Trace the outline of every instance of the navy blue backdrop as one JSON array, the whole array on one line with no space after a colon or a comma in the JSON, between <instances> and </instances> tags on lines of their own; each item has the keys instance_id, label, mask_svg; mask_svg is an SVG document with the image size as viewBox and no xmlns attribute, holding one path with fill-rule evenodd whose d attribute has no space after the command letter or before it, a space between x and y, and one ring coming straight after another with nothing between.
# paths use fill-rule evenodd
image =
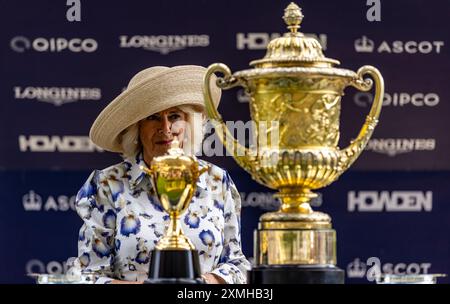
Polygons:
<instances>
[{"instance_id":1,"label":"navy blue backdrop","mask_svg":"<svg viewBox=\"0 0 450 304\"><path fill-rule=\"evenodd\" d=\"M0 16L1 67L0 72L0 225L0 283L29 283L28 272L62 273L67 258L76 255L77 234L82 222L73 210L74 196L92 170L103 168L120 161L120 156L96 148L87 137L90 126L100 111L125 88L129 79L139 70L155 65L199 64L206 66L215 62L225 62L234 72L246 68L249 61L263 57L266 43L273 37L286 31L281 17L288 1L205 1L81 1L81 22L68 22L66 1L1 1ZM341 67L356 70L364 64L374 65L383 73L386 85L386 97L379 124L366 150L352 167L336 182L321 191L322 195L315 208L331 215L338 234L338 265L346 270L348 283L367 283L367 258L378 257L385 273L450 273L450 138L450 111L448 81L449 68L450 4L449 0L381 0L381 22L368 22L366 1L303 0L298 2L305 16L301 31L318 37L327 56L341 61ZM227 169L241 192L243 204L242 217L243 248L246 255L252 257L253 233L260 215L276 206L269 190L251 180L250 176L237 166L231 157L212 157L207 159ZM340 147L344 147L355 136L368 112L373 93L362 93L349 88L342 102ZM219 109L226 120L249 120L248 101L241 89L225 91ZM450 282L447 277L439 282Z\"/></svg>"}]
</instances>

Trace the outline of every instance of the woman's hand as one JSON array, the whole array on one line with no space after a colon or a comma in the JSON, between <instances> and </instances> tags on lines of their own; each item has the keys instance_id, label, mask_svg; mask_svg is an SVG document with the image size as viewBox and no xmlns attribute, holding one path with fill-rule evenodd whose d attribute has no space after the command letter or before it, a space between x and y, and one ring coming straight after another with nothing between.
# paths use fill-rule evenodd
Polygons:
<instances>
[{"instance_id":1,"label":"woman's hand","mask_svg":"<svg viewBox=\"0 0 450 304\"><path fill-rule=\"evenodd\" d=\"M207 274L203 274L202 277L208 285L209 284L226 284L226 282L220 276L210 273L205 273Z\"/></svg>"}]
</instances>

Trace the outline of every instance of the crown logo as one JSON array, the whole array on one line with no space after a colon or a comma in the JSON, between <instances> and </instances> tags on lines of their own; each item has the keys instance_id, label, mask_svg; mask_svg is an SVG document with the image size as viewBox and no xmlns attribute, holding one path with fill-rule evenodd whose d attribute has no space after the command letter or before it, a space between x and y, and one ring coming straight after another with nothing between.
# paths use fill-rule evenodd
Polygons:
<instances>
[{"instance_id":1,"label":"crown logo","mask_svg":"<svg viewBox=\"0 0 450 304\"><path fill-rule=\"evenodd\" d=\"M37 98L38 101L50 103L54 104L56 106L60 106L66 103L69 103L78 101L78 99L74 97L65 97L67 98L48 96L42 96Z\"/></svg>"},{"instance_id":2,"label":"crown logo","mask_svg":"<svg viewBox=\"0 0 450 304\"><path fill-rule=\"evenodd\" d=\"M246 91L242 89L237 92L237 98L240 103L248 103L250 99L250 98L249 94L245 92Z\"/></svg>"},{"instance_id":3,"label":"crown logo","mask_svg":"<svg viewBox=\"0 0 450 304\"><path fill-rule=\"evenodd\" d=\"M26 211L40 211L42 206L42 200L41 196L37 194L32 190L30 190L29 193L24 195L23 198L23 206Z\"/></svg>"},{"instance_id":4,"label":"crown logo","mask_svg":"<svg viewBox=\"0 0 450 304\"><path fill-rule=\"evenodd\" d=\"M354 44L355 50L358 52L372 53L374 49L374 41L369 39L365 36L364 35L361 39L357 39Z\"/></svg>"},{"instance_id":5,"label":"crown logo","mask_svg":"<svg viewBox=\"0 0 450 304\"><path fill-rule=\"evenodd\" d=\"M347 266L347 276L350 278L362 278L365 276L366 272L366 264L361 262L359 258L357 258Z\"/></svg>"}]
</instances>

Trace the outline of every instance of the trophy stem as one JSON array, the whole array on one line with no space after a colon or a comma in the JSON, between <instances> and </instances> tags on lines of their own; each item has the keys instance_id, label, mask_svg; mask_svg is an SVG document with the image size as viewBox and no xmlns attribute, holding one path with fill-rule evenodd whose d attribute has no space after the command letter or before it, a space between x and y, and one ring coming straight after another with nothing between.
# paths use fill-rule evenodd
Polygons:
<instances>
[{"instance_id":1,"label":"trophy stem","mask_svg":"<svg viewBox=\"0 0 450 304\"><path fill-rule=\"evenodd\" d=\"M280 211L286 213L291 213L312 214L313 212L310 203L312 199L317 197L318 195L307 188L299 189L295 187L288 187L286 188L281 188L274 196L281 200L281 204Z\"/></svg>"},{"instance_id":2,"label":"trophy stem","mask_svg":"<svg viewBox=\"0 0 450 304\"><path fill-rule=\"evenodd\" d=\"M179 216L177 216L171 213L169 227L169 231L168 235L177 237L181 235L182 233L181 227L180 225Z\"/></svg>"},{"instance_id":3,"label":"trophy stem","mask_svg":"<svg viewBox=\"0 0 450 304\"><path fill-rule=\"evenodd\" d=\"M194 247L192 243L184 234L181 228L180 220L179 218L179 214L175 212L170 212L170 221L167 233L157 244L155 247L159 250L194 250Z\"/></svg>"}]
</instances>

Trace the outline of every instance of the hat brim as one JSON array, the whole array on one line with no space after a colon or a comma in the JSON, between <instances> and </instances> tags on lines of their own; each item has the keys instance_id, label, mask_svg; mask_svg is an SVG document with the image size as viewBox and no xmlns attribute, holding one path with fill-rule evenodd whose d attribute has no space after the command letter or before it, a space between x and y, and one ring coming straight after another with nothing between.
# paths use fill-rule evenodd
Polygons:
<instances>
[{"instance_id":1,"label":"hat brim","mask_svg":"<svg viewBox=\"0 0 450 304\"><path fill-rule=\"evenodd\" d=\"M203 66L178 66L176 67L168 68L144 79L130 88L128 88L118 96L106 107L102 111L98 116L91 127L89 135L91 140L98 146L108 151L122 153L123 151L121 144L121 133L130 126L151 115L169 108L184 105L192 105L199 109L204 110L205 106L202 90L203 80L206 70ZM220 101L221 90L216 85L214 79L210 85L213 98L216 108Z\"/></svg>"}]
</instances>

